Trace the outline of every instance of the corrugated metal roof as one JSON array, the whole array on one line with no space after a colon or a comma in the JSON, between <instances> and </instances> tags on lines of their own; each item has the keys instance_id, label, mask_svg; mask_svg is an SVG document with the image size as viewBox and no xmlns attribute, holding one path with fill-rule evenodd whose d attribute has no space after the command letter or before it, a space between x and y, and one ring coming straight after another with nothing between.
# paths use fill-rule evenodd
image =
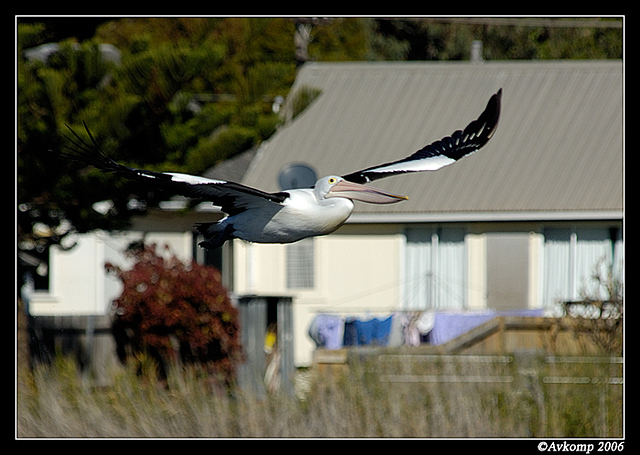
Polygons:
<instances>
[{"instance_id":1,"label":"corrugated metal roof","mask_svg":"<svg viewBox=\"0 0 640 455\"><path fill-rule=\"evenodd\" d=\"M340 175L407 156L427 144L463 128L481 113L491 95L503 87L501 120L493 139L477 153L439 171L392 177L375 182L373 186L409 196L409 201L385 206L357 203L356 213L406 213L565 211L623 211L623 101L622 88L623 66L621 61L508 61L477 64L466 62L400 63L313 63L302 66L291 93L303 86L318 88L323 92L305 111L280 130L261 148L244 177L243 183L270 191L278 191L277 177L285 165L293 162L311 164L320 176L335 174Z\"/></svg>"}]
</instances>

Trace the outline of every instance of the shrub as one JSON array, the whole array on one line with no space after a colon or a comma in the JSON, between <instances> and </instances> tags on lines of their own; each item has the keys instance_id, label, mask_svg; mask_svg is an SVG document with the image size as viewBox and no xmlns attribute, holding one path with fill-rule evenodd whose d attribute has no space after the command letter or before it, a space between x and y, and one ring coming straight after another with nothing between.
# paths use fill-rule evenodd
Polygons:
<instances>
[{"instance_id":1,"label":"shrub","mask_svg":"<svg viewBox=\"0 0 640 455\"><path fill-rule=\"evenodd\" d=\"M114 331L120 359L124 362L133 355L141 364L146 357L156 362L160 377L165 379L167 362L179 360L188 363L198 363L206 367L207 372L219 374L228 383L235 377L235 364L240 358L241 349L239 339L238 310L233 307L221 282L220 272L212 267L198 264L194 261L186 264L174 256L165 259L157 253L155 245L129 249L136 262L131 270L123 270L111 264L106 264L107 270L115 274L125 284L122 293L115 302L116 312Z\"/></svg>"}]
</instances>

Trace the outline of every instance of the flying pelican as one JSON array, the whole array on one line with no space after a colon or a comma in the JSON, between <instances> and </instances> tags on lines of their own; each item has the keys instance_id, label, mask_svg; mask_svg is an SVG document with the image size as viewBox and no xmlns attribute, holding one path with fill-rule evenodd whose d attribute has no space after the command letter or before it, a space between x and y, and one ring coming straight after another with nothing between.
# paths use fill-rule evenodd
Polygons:
<instances>
[{"instance_id":1,"label":"flying pelican","mask_svg":"<svg viewBox=\"0 0 640 455\"><path fill-rule=\"evenodd\" d=\"M77 140L67 138L74 146L72 157L106 172L112 172L127 178L145 181L165 188L173 193L193 198L204 198L219 206L226 216L216 223L201 223L196 226L205 240L198 245L204 248L213 249L222 246L225 241L236 238L258 243L290 243L309 237L330 234L346 222L354 208L353 200L377 204L388 204L407 200L406 196L395 195L364 185L380 178L407 173L438 170L478 150L488 142L495 132L499 119L502 88L489 101L483 113L463 130L457 130L452 135L432 143L403 159L379 165L341 176L332 175L319 179L313 188L292 189L274 193L265 192L242 184L179 173L149 171L124 166L109 158L99 147L96 140L86 128L92 144L87 144L79 135L69 128Z\"/></svg>"}]
</instances>

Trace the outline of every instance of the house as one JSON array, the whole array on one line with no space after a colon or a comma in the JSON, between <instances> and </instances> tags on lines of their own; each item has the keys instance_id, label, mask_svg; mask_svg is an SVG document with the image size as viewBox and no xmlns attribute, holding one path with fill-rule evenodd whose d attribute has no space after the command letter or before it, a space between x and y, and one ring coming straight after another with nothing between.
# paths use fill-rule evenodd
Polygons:
<instances>
[{"instance_id":1,"label":"house","mask_svg":"<svg viewBox=\"0 0 640 455\"><path fill-rule=\"evenodd\" d=\"M437 172L393 177L374 182L376 187L409 197L408 201L388 206L358 204L348 223L332 235L286 245L234 244L234 291L239 294L293 295L296 363L307 364L313 345L307 334L310 321L321 311L345 315L387 314L400 309L441 310L552 309L557 301L577 299L601 259L620 267L622 255L623 187L623 66L621 61L586 61L508 62L463 62L409 63L312 63L302 67L289 99L304 87L321 90L314 102L260 149L244 177L243 183L276 192L279 173L291 162L313 167L318 176L346 173L402 157L465 126L479 115L491 94L503 87L501 120L494 138L481 151Z\"/></svg>"},{"instance_id":2,"label":"house","mask_svg":"<svg viewBox=\"0 0 640 455\"><path fill-rule=\"evenodd\" d=\"M590 278L597 267L623 275L623 61L502 61L498 62L332 63L308 63L302 66L283 110L289 119L270 140L237 159L243 183L268 191L279 191L279 175L293 164L303 165L318 176L339 175L400 158L467 125L481 113L491 95L503 87L501 121L493 138L482 150L436 172L392 177L375 182L376 187L409 197L409 201L383 206L358 203L349 221L335 233L286 245L264 245L235 240L213 254L194 247L198 240L191 227L194 221L216 220L221 213L205 204L189 215L174 216L170 204L140 220L129 235L171 240L177 254L221 265L227 286L238 296L282 296L290 299L294 364L310 365L315 346L307 332L317 314L385 316L399 310L435 310L442 311L555 309L558 301L576 300L584 293L605 292ZM51 252L51 291L32 296L29 307L33 315L107 311L111 294L83 297L84 311L62 295L64 272L56 272L56 261L72 261L77 252ZM320 93L302 113L291 119L292 100L306 88ZM104 240L90 259L100 262L107 254L109 240Z\"/></svg>"}]
</instances>

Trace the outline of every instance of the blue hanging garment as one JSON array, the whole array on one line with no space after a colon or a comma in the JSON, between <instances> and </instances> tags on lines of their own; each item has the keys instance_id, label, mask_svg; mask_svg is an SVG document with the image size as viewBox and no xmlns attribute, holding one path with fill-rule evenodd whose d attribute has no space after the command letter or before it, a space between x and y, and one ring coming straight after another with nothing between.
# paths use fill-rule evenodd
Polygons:
<instances>
[{"instance_id":1,"label":"blue hanging garment","mask_svg":"<svg viewBox=\"0 0 640 455\"><path fill-rule=\"evenodd\" d=\"M389 342L389 338L391 331L393 316L390 316L383 320L376 318L367 320L353 319L349 319L345 321L344 336L344 346L364 346L368 345L387 346Z\"/></svg>"}]
</instances>

